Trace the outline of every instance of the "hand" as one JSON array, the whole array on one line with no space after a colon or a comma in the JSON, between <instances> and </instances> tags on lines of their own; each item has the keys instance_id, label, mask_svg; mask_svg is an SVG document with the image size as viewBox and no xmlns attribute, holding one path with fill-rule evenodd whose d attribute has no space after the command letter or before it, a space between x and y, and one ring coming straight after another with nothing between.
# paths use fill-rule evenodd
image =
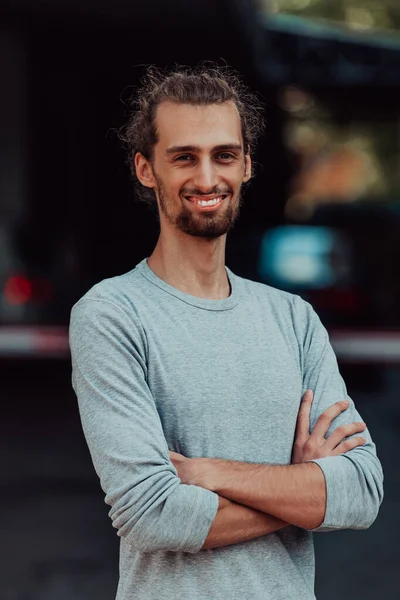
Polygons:
<instances>
[{"instance_id":1,"label":"hand","mask_svg":"<svg viewBox=\"0 0 400 600\"><path fill-rule=\"evenodd\" d=\"M176 452L170 451L169 454L171 462L172 462L177 470L179 466L186 461L190 460L190 459L181 454Z\"/></svg>"},{"instance_id":2,"label":"hand","mask_svg":"<svg viewBox=\"0 0 400 600\"><path fill-rule=\"evenodd\" d=\"M202 458L188 458L181 454L171 451L169 453L171 462L178 472L178 476L183 484L194 485L208 489L210 489L211 463L212 459Z\"/></svg>"},{"instance_id":3,"label":"hand","mask_svg":"<svg viewBox=\"0 0 400 600\"><path fill-rule=\"evenodd\" d=\"M348 408L350 404L347 400L340 401L329 407L319 418L312 433L310 435L310 412L313 399L313 391L307 390L303 397L298 416L292 456L292 464L296 464L319 458L330 456L334 456L348 451L354 448L365 444L365 438L361 437L356 437L349 439L344 439L356 433L364 431L366 427L365 423L354 423L342 425L333 431L327 439L325 436L333 420L342 412Z\"/></svg>"}]
</instances>

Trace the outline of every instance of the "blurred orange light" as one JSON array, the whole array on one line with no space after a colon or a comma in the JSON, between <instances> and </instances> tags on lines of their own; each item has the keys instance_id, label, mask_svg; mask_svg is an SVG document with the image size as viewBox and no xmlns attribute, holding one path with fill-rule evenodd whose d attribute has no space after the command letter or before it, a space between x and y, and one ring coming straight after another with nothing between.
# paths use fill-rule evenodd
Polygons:
<instances>
[{"instance_id":1,"label":"blurred orange light","mask_svg":"<svg viewBox=\"0 0 400 600\"><path fill-rule=\"evenodd\" d=\"M5 299L9 304L14 305L21 305L27 303L31 297L32 293L32 286L30 280L26 277L22 275L15 275L8 278L5 284L4 289L4 295Z\"/></svg>"}]
</instances>

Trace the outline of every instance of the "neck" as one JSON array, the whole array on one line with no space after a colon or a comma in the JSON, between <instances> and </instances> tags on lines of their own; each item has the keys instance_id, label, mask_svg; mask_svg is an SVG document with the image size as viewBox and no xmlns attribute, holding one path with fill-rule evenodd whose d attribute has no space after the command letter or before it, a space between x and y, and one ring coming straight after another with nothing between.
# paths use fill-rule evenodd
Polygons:
<instances>
[{"instance_id":1,"label":"neck","mask_svg":"<svg viewBox=\"0 0 400 600\"><path fill-rule=\"evenodd\" d=\"M197 238L183 234L179 236L164 238L161 232L156 246L148 261L148 265L157 276L170 285L185 293L204 299L224 299L230 295L230 287L225 267L225 256L226 234L214 240L209 240L202 238Z\"/></svg>"}]
</instances>

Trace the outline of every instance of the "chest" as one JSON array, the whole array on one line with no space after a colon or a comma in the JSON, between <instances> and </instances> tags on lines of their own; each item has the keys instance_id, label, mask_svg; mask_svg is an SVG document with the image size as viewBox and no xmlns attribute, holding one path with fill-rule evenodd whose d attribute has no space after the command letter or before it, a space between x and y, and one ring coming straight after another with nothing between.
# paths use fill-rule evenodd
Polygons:
<instances>
[{"instance_id":1,"label":"chest","mask_svg":"<svg viewBox=\"0 0 400 600\"><path fill-rule=\"evenodd\" d=\"M212 319L199 320L195 327L184 319L174 322L161 335L154 331L149 344L149 385L155 399L169 447L188 456L210 456L250 462L288 463L290 458L302 386L301 370L294 346L282 333L276 323L267 319L234 320L231 324L217 315Z\"/></svg>"}]
</instances>

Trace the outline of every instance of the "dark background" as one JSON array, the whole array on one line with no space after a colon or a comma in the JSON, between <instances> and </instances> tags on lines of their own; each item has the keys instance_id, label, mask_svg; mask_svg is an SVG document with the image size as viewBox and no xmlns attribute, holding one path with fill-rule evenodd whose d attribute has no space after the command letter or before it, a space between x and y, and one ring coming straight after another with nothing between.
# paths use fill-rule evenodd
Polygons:
<instances>
[{"instance_id":1,"label":"dark background","mask_svg":"<svg viewBox=\"0 0 400 600\"><path fill-rule=\"evenodd\" d=\"M201 60L216 60L239 69L245 82L260 95L266 107L267 133L257 149L257 175L247 194L241 217L228 239L227 263L236 274L260 281L260 246L265 233L279 226L324 227L347 236L353 247L350 279L337 285L286 287L310 299L330 331L348 389L370 429L384 467L386 496L378 519L369 531L315 534L317 561L316 589L319 600L397 598L398 540L400 487L398 461L400 358L400 289L398 273L398 188L368 202L322 204L306 222L298 222L285 211L301 161L287 142L286 127L291 118L281 94L295 85L324 106L336 127L349 127L355 120L378 130L384 125L400 129L400 43L387 36L318 35L295 22L271 21L257 9L258 2L234 0L149 0L144 3L121 0L8 1L0 8L0 294L0 396L3 415L1 426L0 597L9 600L114 599L118 570L118 539L112 527L81 431L76 401L69 381L71 372L66 335L71 305L97 281L129 270L152 251L158 235L156 219L146 207L136 202L123 150L115 132L127 119L126 101L140 81L147 65L195 64ZM368 341L353 351L351 343L360 333ZM400 145L390 170L399 169Z\"/></svg>"}]
</instances>

